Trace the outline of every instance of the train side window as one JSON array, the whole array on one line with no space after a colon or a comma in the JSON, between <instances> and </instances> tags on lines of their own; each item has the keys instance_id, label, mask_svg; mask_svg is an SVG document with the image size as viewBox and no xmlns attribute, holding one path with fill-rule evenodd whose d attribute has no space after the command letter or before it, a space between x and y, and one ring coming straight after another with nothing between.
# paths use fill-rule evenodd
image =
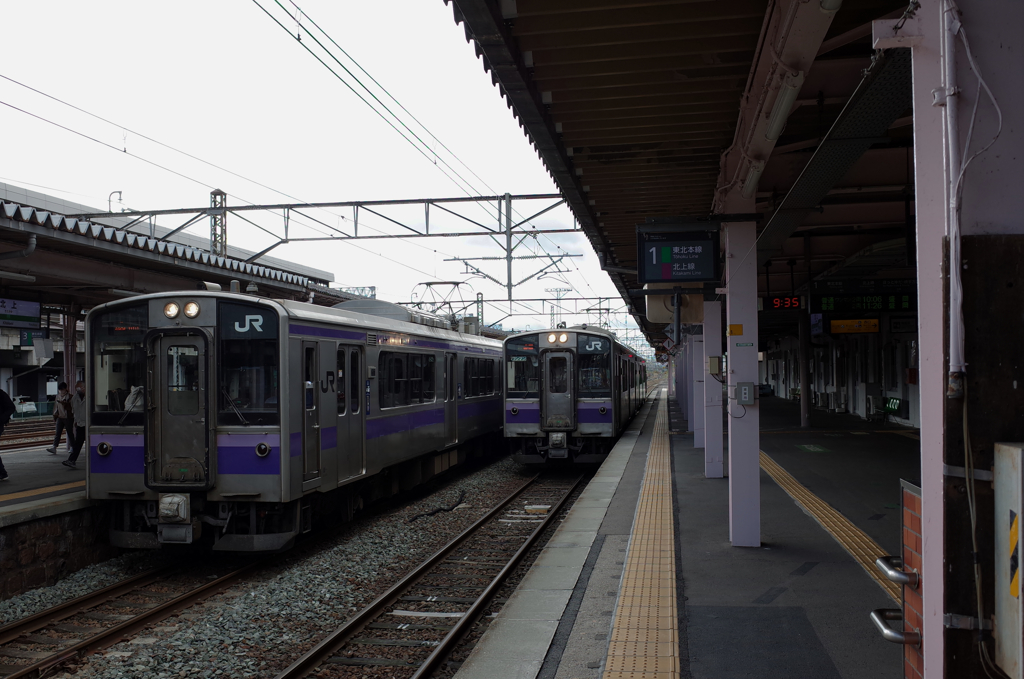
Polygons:
<instances>
[{"instance_id":1,"label":"train side window","mask_svg":"<svg viewBox=\"0 0 1024 679\"><path fill-rule=\"evenodd\" d=\"M423 402L435 402L436 365L435 357L431 355L422 355L423 365L422 386Z\"/></svg>"},{"instance_id":2,"label":"train side window","mask_svg":"<svg viewBox=\"0 0 1024 679\"><path fill-rule=\"evenodd\" d=\"M492 395L495 393L494 384L494 359L481 359L480 363L482 367L481 377L482 385L482 393L485 395Z\"/></svg>"},{"instance_id":3,"label":"train side window","mask_svg":"<svg viewBox=\"0 0 1024 679\"><path fill-rule=\"evenodd\" d=\"M362 388L360 357L360 349L353 349L350 354L351 362L349 374L351 386L351 413L358 413L360 409L360 404Z\"/></svg>"},{"instance_id":4,"label":"train side window","mask_svg":"<svg viewBox=\"0 0 1024 679\"><path fill-rule=\"evenodd\" d=\"M340 347L337 351L337 371L335 388L337 393L337 409L338 415L344 415L347 409L345 372L346 360L346 350Z\"/></svg>"},{"instance_id":5,"label":"train side window","mask_svg":"<svg viewBox=\"0 0 1024 679\"><path fill-rule=\"evenodd\" d=\"M305 394L305 409L310 410L315 409L315 389L314 389L316 378L316 349L308 346L305 350L304 372Z\"/></svg>"},{"instance_id":6,"label":"train side window","mask_svg":"<svg viewBox=\"0 0 1024 679\"><path fill-rule=\"evenodd\" d=\"M565 357L552 357L549 362L550 377L549 388L550 393L566 393L568 389L567 360Z\"/></svg>"},{"instance_id":7,"label":"train side window","mask_svg":"<svg viewBox=\"0 0 1024 679\"><path fill-rule=\"evenodd\" d=\"M422 355L408 355L408 373L409 395L409 403L417 404L422 402L422 396L423 368Z\"/></svg>"}]
</instances>

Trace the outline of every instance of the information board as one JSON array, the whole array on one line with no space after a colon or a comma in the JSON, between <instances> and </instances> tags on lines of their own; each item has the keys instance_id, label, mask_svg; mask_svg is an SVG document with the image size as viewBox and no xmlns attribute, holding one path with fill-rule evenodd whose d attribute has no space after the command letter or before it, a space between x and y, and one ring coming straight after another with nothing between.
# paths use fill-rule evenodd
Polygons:
<instances>
[{"instance_id":1,"label":"information board","mask_svg":"<svg viewBox=\"0 0 1024 679\"><path fill-rule=\"evenodd\" d=\"M845 294L825 295L815 294L811 296L812 302L812 312L836 312L840 313L857 312L891 311L896 312L916 311L917 293L887 293L885 294Z\"/></svg>"},{"instance_id":2,"label":"information board","mask_svg":"<svg viewBox=\"0 0 1024 679\"><path fill-rule=\"evenodd\" d=\"M641 284L655 283L719 281L718 264L719 236L717 231L644 231L641 226L637 233L638 253L638 279Z\"/></svg>"},{"instance_id":3,"label":"information board","mask_svg":"<svg viewBox=\"0 0 1024 679\"><path fill-rule=\"evenodd\" d=\"M32 329L40 327L41 306L39 302L0 298L0 327L19 328L27 328Z\"/></svg>"},{"instance_id":4,"label":"information board","mask_svg":"<svg viewBox=\"0 0 1024 679\"><path fill-rule=\"evenodd\" d=\"M833 334L858 333L875 333L879 332L879 323L878 319L853 319L849 320L834 320L830 321L830 332Z\"/></svg>"}]
</instances>

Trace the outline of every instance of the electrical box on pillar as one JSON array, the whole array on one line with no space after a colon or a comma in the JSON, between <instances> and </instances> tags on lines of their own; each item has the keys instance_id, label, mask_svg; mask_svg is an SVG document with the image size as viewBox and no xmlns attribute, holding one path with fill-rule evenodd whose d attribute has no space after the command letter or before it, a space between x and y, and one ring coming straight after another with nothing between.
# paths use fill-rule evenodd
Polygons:
<instances>
[{"instance_id":1,"label":"electrical box on pillar","mask_svg":"<svg viewBox=\"0 0 1024 679\"><path fill-rule=\"evenodd\" d=\"M721 365L721 356L707 356L707 368L709 374L718 376L722 374Z\"/></svg>"}]
</instances>

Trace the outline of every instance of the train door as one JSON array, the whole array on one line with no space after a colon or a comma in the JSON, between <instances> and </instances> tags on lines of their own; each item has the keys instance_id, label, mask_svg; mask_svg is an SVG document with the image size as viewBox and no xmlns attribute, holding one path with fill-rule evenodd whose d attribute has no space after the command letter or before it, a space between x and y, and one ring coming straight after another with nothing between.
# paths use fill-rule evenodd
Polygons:
<instances>
[{"instance_id":1,"label":"train door","mask_svg":"<svg viewBox=\"0 0 1024 679\"><path fill-rule=\"evenodd\" d=\"M303 377L302 385L303 413L303 482L320 478L321 462L320 411L318 407L319 383L319 368L318 343L313 341L303 341L302 345Z\"/></svg>"},{"instance_id":2,"label":"train door","mask_svg":"<svg viewBox=\"0 0 1024 679\"><path fill-rule=\"evenodd\" d=\"M156 454L147 464L148 485L163 487L172 486L198 488L211 487L209 448L209 420L207 410L207 383L206 364L207 342L204 336L190 333L186 335L162 334L152 340L147 384L154 408L148 409L149 424L147 435L151 438L146 449ZM139 411L144 405L134 386L126 401L136 398Z\"/></svg>"},{"instance_id":3,"label":"train door","mask_svg":"<svg viewBox=\"0 0 1024 679\"><path fill-rule=\"evenodd\" d=\"M445 402L445 445L452 445L458 442L458 398L457 365L457 354L449 352L445 353L444 368Z\"/></svg>"},{"instance_id":4,"label":"train door","mask_svg":"<svg viewBox=\"0 0 1024 679\"><path fill-rule=\"evenodd\" d=\"M347 345L337 345L337 374L336 379L338 480L341 481L362 474L365 466L364 459L364 431L362 401L363 368L362 347Z\"/></svg>"},{"instance_id":5,"label":"train door","mask_svg":"<svg viewBox=\"0 0 1024 679\"><path fill-rule=\"evenodd\" d=\"M541 405L542 429L572 431L575 427L575 387L573 359L573 353L568 351L550 351L544 354L543 365L543 385Z\"/></svg>"}]
</instances>

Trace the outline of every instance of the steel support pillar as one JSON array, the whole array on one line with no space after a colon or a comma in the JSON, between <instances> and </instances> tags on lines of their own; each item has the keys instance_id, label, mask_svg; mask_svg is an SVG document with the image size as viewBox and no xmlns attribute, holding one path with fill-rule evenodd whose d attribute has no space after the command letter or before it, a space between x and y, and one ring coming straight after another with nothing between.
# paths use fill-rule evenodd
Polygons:
<instances>
[{"instance_id":1,"label":"steel support pillar","mask_svg":"<svg viewBox=\"0 0 1024 679\"><path fill-rule=\"evenodd\" d=\"M63 372L64 376L62 381L66 381L73 394L76 378L77 340L77 322L81 308L75 304L70 304L67 313L63 314L63 355L64 359Z\"/></svg>"},{"instance_id":2,"label":"steel support pillar","mask_svg":"<svg viewBox=\"0 0 1024 679\"><path fill-rule=\"evenodd\" d=\"M727 300L726 306L729 329L727 343L729 404L728 408L729 454L729 506L730 539L733 546L760 547L759 405L740 405L736 403L736 384L746 382L756 386L758 380L757 267L755 222L725 224ZM754 212L751 199L747 205L737 211Z\"/></svg>"},{"instance_id":3,"label":"steel support pillar","mask_svg":"<svg viewBox=\"0 0 1024 679\"><path fill-rule=\"evenodd\" d=\"M694 351L694 336L689 334L686 337L685 350L683 364L684 362L686 399L687 432L694 431L695 418L694 415L694 387L692 358Z\"/></svg>"},{"instance_id":4,"label":"steel support pillar","mask_svg":"<svg viewBox=\"0 0 1024 679\"><path fill-rule=\"evenodd\" d=\"M710 478L722 478L724 474L723 453L723 434L722 419L723 387L720 376L710 374L710 357L721 357L722 337L721 302L707 300L704 304L703 345L704 352L703 383L704 388L705 450L705 477Z\"/></svg>"},{"instance_id":5,"label":"steel support pillar","mask_svg":"<svg viewBox=\"0 0 1024 679\"><path fill-rule=\"evenodd\" d=\"M704 360L704 340L702 335L692 335L692 348L690 359L692 393L694 397L693 404L693 417L694 421L691 427L694 433L694 447L702 449L705 445L705 411L704 370L703 366Z\"/></svg>"}]
</instances>

